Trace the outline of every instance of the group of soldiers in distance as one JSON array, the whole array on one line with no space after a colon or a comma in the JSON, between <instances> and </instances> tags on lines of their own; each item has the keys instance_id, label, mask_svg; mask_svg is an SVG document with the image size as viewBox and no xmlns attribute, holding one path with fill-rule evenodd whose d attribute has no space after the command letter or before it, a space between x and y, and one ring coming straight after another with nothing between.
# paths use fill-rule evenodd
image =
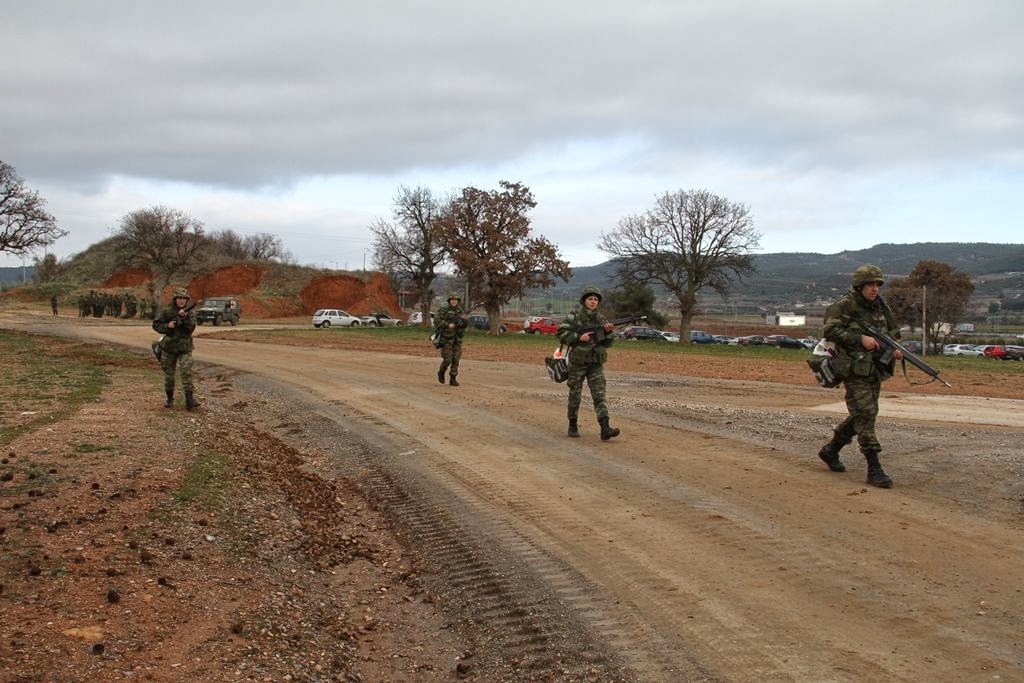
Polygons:
<instances>
[{"instance_id":1,"label":"group of soldiers in distance","mask_svg":"<svg viewBox=\"0 0 1024 683\"><path fill-rule=\"evenodd\" d=\"M78 305L79 317L100 317L129 318L152 319L156 311L149 300L142 298L137 298L132 292L119 292L115 293L91 290L86 294L79 295L77 301Z\"/></svg>"}]
</instances>

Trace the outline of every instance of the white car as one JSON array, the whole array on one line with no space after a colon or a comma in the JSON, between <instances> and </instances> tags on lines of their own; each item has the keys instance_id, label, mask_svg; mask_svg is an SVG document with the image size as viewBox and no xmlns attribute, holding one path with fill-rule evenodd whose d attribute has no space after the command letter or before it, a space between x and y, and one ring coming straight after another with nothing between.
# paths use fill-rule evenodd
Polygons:
<instances>
[{"instance_id":1,"label":"white car","mask_svg":"<svg viewBox=\"0 0 1024 683\"><path fill-rule=\"evenodd\" d=\"M673 342L680 342L680 337L677 332L665 331L661 331L662 336L668 341Z\"/></svg>"},{"instance_id":2,"label":"white car","mask_svg":"<svg viewBox=\"0 0 1024 683\"><path fill-rule=\"evenodd\" d=\"M374 327L397 326L401 326L404 324L402 320L394 318L385 313L379 313L366 316L361 316L364 325Z\"/></svg>"},{"instance_id":3,"label":"white car","mask_svg":"<svg viewBox=\"0 0 1024 683\"><path fill-rule=\"evenodd\" d=\"M320 309L315 312L312 319L312 323L315 328L328 328L334 325L340 326L357 327L363 324L363 321L358 317L350 315L342 309Z\"/></svg>"},{"instance_id":4,"label":"white car","mask_svg":"<svg viewBox=\"0 0 1024 683\"><path fill-rule=\"evenodd\" d=\"M947 356L960 356L958 357L969 356L976 357L984 355L983 352L973 345L963 344L951 344L943 347L942 355Z\"/></svg>"}]
</instances>

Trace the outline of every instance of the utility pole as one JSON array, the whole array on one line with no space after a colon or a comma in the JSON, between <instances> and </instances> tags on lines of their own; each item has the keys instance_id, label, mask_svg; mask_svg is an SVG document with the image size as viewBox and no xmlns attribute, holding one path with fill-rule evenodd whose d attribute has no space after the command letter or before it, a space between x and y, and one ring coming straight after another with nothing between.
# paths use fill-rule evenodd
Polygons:
<instances>
[{"instance_id":1,"label":"utility pole","mask_svg":"<svg viewBox=\"0 0 1024 683\"><path fill-rule=\"evenodd\" d=\"M927 321L926 314L926 285L922 285L922 355L928 355Z\"/></svg>"}]
</instances>

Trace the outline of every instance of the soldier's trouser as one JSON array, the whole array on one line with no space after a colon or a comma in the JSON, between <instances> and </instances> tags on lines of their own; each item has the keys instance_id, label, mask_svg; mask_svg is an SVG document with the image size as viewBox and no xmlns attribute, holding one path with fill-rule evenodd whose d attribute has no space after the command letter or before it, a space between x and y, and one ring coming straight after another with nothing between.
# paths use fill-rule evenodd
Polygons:
<instances>
[{"instance_id":1,"label":"soldier's trouser","mask_svg":"<svg viewBox=\"0 0 1024 683\"><path fill-rule=\"evenodd\" d=\"M179 369L181 377L181 384L184 391L193 391L193 365L191 353L179 354L168 353L167 350L163 351L160 363L164 374L165 389L173 391L175 384L175 371L176 367Z\"/></svg>"},{"instance_id":2,"label":"soldier's trouser","mask_svg":"<svg viewBox=\"0 0 1024 683\"><path fill-rule=\"evenodd\" d=\"M876 435L875 428L881 384L881 380L873 377L851 377L845 381L845 400L849 416L835 428L833 443L840 448L850 443L856 435L860 450L864 453L882 451Z\"/></svg>"},{"instance_id":3,"label":"soldier's trouser","mask_svg":"<svg viewBox=\"0 0 1024 683\"><path fill-rule=\"evenodd\" d=\"M450 376L453 377L457 376L461 357L461 342L445 343L441 348L441 353L442 361L439 368L439 374L443 374L450 368Z\"/></svg>"},{"instance_id":4,"label":"soldier's trouser","mask_svg":"<svg viewBox=\"0 0 1024 683\"><path fill-rule=\"evenodd\" d=\"M598 363L583 365L575 365L571 363L568 366L568 374L567 385L569 389L567 419L578 419L579 410L582 400L582 388L584 380L586 380L598 419L608 417L608 410L606 402L606 382L603 370L603 364Z\"/></svg>"}]
</instances>

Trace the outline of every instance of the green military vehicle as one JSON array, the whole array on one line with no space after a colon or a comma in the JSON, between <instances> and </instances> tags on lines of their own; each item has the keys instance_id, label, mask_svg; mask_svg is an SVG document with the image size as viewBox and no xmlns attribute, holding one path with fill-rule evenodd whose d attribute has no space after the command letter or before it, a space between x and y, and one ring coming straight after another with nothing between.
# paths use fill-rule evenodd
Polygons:
<instances>
[{"instance_id":1,"label":"green military vehicle","mask_svg":"<svg viewBox=\"0 0 1024 683\"><path fill-rule=\"evenodd\" d=\"M241 312L241 307L236 297L214 297L205 299L200 307L195 310L197 324L201 325L206 322L212 322L213 325L218 326L227 321L233 326L238 324Z\"/></svg>"}]
</instances>

